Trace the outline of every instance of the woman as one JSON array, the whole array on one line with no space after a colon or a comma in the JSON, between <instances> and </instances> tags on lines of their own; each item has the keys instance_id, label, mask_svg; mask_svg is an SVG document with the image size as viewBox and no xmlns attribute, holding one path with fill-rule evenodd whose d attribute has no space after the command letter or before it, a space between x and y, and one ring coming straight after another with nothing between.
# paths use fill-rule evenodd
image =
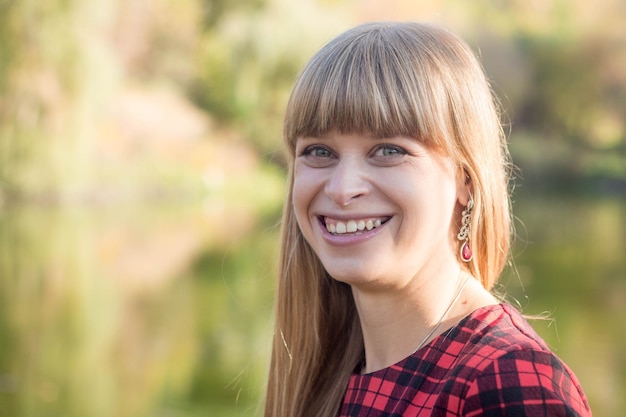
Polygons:
<instances>
[{"instance_id":1,"label":"woman","mask_svg":"<svg viewBox=\"0 0 626 417\"><path fill-rule=\"evenodd\" d=\"M305 67L295 85L285 114L284 137L292 161L289 193L283 219L282 249L276 306L275 331L265 410L265 416L477 416L571 416L590 415L588 404L576 378L511 306L499 302L490 292L507 260L511 232L508 187L509 160L497 110L481 67L467 45L453 34L431 25L411 23L370 23L347 31L321 49Z\"/></svg>"}]
</instances>

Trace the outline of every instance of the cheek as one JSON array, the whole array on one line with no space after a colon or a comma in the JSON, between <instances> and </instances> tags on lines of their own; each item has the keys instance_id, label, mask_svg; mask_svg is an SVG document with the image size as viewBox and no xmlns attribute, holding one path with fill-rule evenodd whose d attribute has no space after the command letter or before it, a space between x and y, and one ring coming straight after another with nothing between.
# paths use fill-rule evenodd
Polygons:
<instances>
[{"instance_id":1,"label":"cheek","mask_svg":"<svg viewBox=\"0 0 626 417\"><path fill-rule=\"evenodd\" d=\"M306 225L308 224L308 212L311 205L319 188L319 182L314 174L305 170L307 169L300 170L296 168L294 172L294 178L292 194L292 202L298 223L301 229L306 229Z\"/></svg>"},{"instance_id":2,"label":"cheek","mask_svg":"<svg viewBox=\"0 0 626 417\"><path fill-rule=\"evenodd\" d=\"M456 183L448 176L435 170L425 173L421 172L413 175L407 175L402 178L391 178L388 183L395 186L387 189L387 195L401 206L404 217L403 221L407 231L414 233L418 231L428 231L428 233L448 233L450 223L457 200Z\"/></svg>"}]
</instances>

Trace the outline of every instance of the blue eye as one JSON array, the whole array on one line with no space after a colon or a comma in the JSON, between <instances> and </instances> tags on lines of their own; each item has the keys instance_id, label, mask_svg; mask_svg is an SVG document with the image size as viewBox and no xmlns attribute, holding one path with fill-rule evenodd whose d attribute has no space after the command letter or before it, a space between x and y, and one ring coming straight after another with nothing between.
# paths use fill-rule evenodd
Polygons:
<instances>
[{"instance_id":1,"label":"blue eye","mask_svg":"<svg viewBox=\"0 0 626 417\"><path fill-rule=\"evenodd\" d=\"M374 157L380 157L389 158L398 157L409 154L404 148L399 146L390 144L382 144L375 150Z\"/></svg>"},{"instance_id":2,"label":"blue eye","mask_svg":"<svg viewBox=\"0 0 626 417\"><path fill-rule=\"evenodd\" d=\"M327 158L332 156L332 152L327 148L320 146L311 146L304 150L303 154L305 155L314 157L319 158Z\"/></svg>"},{"instance_id":3,"label":"blue eye","mask_svg":"<svg viewBox=\"0 0 626 417\"><path fill-rule=\"evenodd\" d=\"M323 167L331 165L335 161L336 157L332 149L331 149L326 146L317 144L309 146L302 150L300 155L307 163L309 165L313 167Z\"/></svg>"}]
</instances>

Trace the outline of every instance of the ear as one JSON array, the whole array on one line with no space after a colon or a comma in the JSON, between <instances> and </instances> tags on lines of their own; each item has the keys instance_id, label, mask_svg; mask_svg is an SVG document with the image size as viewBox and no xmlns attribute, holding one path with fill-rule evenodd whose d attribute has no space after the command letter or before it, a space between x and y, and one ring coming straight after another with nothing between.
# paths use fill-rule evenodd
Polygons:
<instances>
[{"instance_id":1,"label":"ear","mask_svg":"<svg viewBox=\"0 0 626 417\"><path fill-rule=\"evenodd\" d=\"M471 194L473 194L473 183L470 174L465 168L461 167L457 171L457 176L456 180L457 186L457 201L463 206L467 206Z\"/></svg>"}]
</instances>

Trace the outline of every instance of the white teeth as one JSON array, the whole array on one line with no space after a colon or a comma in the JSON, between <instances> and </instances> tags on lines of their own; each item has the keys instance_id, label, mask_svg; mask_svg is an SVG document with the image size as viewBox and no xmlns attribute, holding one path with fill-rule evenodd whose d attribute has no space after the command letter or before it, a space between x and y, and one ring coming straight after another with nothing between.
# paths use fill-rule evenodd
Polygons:
<instances>
[{"instance_id":1,"label":"white teeth","mask_svg":"<svg viewBox=\"0 0 626 417\"><path fill-rule=\"evenodd\" d=\"M382 221L379 219L368 219L366 220L350 220L346 223L339 221L334 222L336 223L327 223L326 227L328 231L333 234L338 234L355 233L367 230L369 231L382 225Z\"/></svg>"}]
</instances>

